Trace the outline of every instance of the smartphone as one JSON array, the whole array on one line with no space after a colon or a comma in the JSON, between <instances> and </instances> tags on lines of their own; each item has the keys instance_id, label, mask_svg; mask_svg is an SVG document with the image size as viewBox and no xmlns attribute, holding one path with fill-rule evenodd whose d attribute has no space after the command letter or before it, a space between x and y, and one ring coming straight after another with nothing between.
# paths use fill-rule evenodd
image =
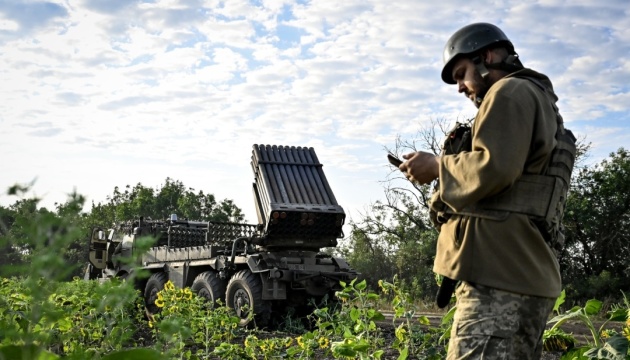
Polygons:
<instances>
[{"instance_id":1,"label":"smartphone","mask_svg":"<svg viewBox=\"0 0 630 360\"><path fill-rule=\"evenodd\" d=\"M399 167L402 163L403 161L399 159L394 155L392 153L388 153L387 157L389 162L393 165L397 167Z\"/></svg>"}]
</instances>

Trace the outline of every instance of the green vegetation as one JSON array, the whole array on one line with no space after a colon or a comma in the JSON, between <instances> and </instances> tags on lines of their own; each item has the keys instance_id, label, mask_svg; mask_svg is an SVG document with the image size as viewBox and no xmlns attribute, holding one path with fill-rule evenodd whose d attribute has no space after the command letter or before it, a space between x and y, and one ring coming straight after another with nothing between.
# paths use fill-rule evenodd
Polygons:
<instances>
[{"instance_id":1,"label":"green vegetation","mask_svg":"<svg viewBox=\"0 0 630 360\"><path fill-rule=\"evenodd\" d=\"M594 326L594 321L602 310L602 302L595 299L588 300L583 307L576 306L562 314L560 313L549 321L553 326L544 333L544 348L549 351L562 351L562 360L606 359L617 360L622 360L630 358L629 353L630 329L630 304L624 294L624 303L620 305L613 305L610 311L608 311L607 318L598 329ZM570 334L566 334L560 326L565 323L571 321L577 321L581 323L590 331L592 343L590 341L585 345L577 346L575 338ZM555 308L557 312L559 307L564 301L564 290L562 294L557 300ZM607 326L615 322L622 324L620 332Z\"/></svg>"},{"instance_id":2,"label":"green vegetation","mask_svg":"<svg viewBox=\"0 0 630 360\"><path fill-rule=\"evenodd\" d=\"M441 325L433 327L425 316L415 316L417 309L408 294L399 288L396 281L392 283L381 281L379 293L368 289L365 281L344 284L337 297L341 300L339 308L325 307L315 310L309 317L313 325L298 332L275 332L239 327L240 318L226 307L211 307L204 298L195 296L189 288L177 289L169 281L159 294L157 304L161 311L154 315L146 315L140 294L126 281L99 282L76 279L69 282L6 278L0 281L0 359L143 359L331 359L444 359L453 309L444 315ZM546 351L563 351L562 359L628 359L628 342L630 337L629 302L616 306L608 314L609 321L622 323L620 332L607 327L608 321L596 330L591 319L601 311L601 301L591 300L583 307L576 307L551 319L552 328L545 333L544 339ZM561 325L573 319L581 320L592 332L593 342L578 347L572 335L561 332ZM388 298L394 311L393 336L387 337L378 323L386 320L376 306Z\"/></svg>"},{"instance_id":3,"label":"green vegetation","mask_svg":"<svg viewBox=\"0 0 630 360\"><path fill-rule=\"evenodd\" d=\"M568 301L573 305L579 304L593 298L598 298L610 303L621 301L619 290L630 291L630 180L630 152L624 149L620 149L615 153L610 154L610 158L593 167L583 167L573 178L571 191L567 200L564 223L568 230L565 249L559 257L563 281L566 287Z\"/></svg>"},{"instance_id":4,"label":"green vegetation","mask_svg":"<svg viewBox=\"0 0 630 360\"><path fill-rule=\"evenodd\" d=\"M109 228L115 223L141 217L157 219L165 219L175 212L180 218L208 221L242 222L244 218L242 211L230 200L217 201L213 195L185 187L181 182L167 178L162 186L157 189L148 188L140 184L133 187L127 185L123 191L116 187L105 203L92 203L90 212L83 212L85 198L73 193L65 204L56 204L55 212L38 206L40 199L34 198L21 198L8 208L0 207L0 276L28 273L25 269L31 267L31 262L36 261L35 250L39 249L47 253L51 241L64 241L66 246L58 248L62 257L56 259L65 262L67 271L62 278L69 281L73 276L83 276L83 271L86 264L89 236L93 227ZM29 186L16 185L9 189L8 194L20 197L29 190Z\"/></svg>"},{"instance_id":5,"label":"green vegetation","mask_svg":"<svg viewBox=\"0 0 630 360\"><path fill-rule=\"evenodd\" d=\"M602 299L605 308L622 301L622 292L630 292L630 180L630 151L621 148L607 159L593 166L577 166L566 206L564 222L566 229L565 247L559 255L560 268L566 293L565 304L570 307L582 304L590 299ZM373 289L379 279L391 279L396 275L400 280L401 286L416 299L432 301L437 288L432 269L437 233L431 225L428 212L429 186L410 187L407 180L394 170L386 188L386 201L373 204L360 220L351 224L352 231L342 246L341 252L368 282ZM580 145L581 153L586 153L588 146ZM408 150L412 151L414 147L408 146Z\"/></svg>"},{"instance_id":6,"label":"green vegetation","mask_svg":"<svg viewBox=\"0 0 630 360\"><path fill-rule=\"evenodd\" d=\"M0 207L0 359L52 359L56 358L95 359L228 359L397 358L443 359L453 308L445 314L441 325L430 325L427 318L415 316L431 307L436 288L435 276L431 271L437 233L430 225L426 205L430 188L395 187L395 178L386 189L386 201L373 204L361 220L350 224L351 234L337 250L362 274L361 278L347 285L337 294L341 304L316 309L306 325L288 317L285 322L287 332L244 329L226 307L211 309L187 289L176 289L168 285L160 294L161 313L151 316L146 314L140 296L131 285L134 279L101 283L76 279L83 274L90 230L97 226L108 227L114 222L140 216L161 218L173 213L193 219L243 222L242 212L230 200L217 202L214 196L186 188L182 183L168 179L160 189L150 189L139 184L122 192L117 187L106 203L93 204L90 212L83 212L84 198L73 193L66 203L57 205L54 211L38 207L39 199L21 198L8 208ZM573 183L566 209L567 243L559 258L565 287L545 336L545 349L563 352L562 359L627 359L630 328L627 294L630 290L630 181L630 155L627 150L620 149L598 165L579 168ZM584 345L562 330L563 325L578 321L590 330L592 339ZM393 310L395 319L391 335L375 324L383 321L382 309ZM29 187L17 185L8 190L13 195L23 194ZM594 325L604 317L604 325Z\"/></svg>"},{"instance_id":7,"label":"green vegetation","mask_svg":"<svg viewBox=\"0 0 630 360\"><path fill-rule=\"evenodd\" d=\"M341 304L337 312L327 307L317 309L310 317L314 325L300 333L272 333L238 326L240 319L226 307L210 307L204 298L195 296L189 288L177 289L169 281L158 296L159 314L146 316L140 295L125 281L98 282L75 279L71 282L39 281L31 284L32 278L22 279L3 279L0 284L0 303L4 309L0 314L0 358L51 359L61 357L73 359L126 359L144 354L155 359L259 359L286 358L290 359L341 358L379 359L384 355L384 350L391 347L401 359L423 355L423 359L441 359L444 355L444 344L437 341L442 333L439 329L429 328L427 318L412 319L409 315L397 328L393 342L384 338L375 322L386 318L375 306L386 292L398 293L393 303L397 304L397 314L410 314L408 309L402 308L398 297L401 293L394 283L381 282L383 292L379 294L368 290L365 281L346 284L340 294ZM32 291L36 283L40 291Z\"/></svg>"}]
</instances>

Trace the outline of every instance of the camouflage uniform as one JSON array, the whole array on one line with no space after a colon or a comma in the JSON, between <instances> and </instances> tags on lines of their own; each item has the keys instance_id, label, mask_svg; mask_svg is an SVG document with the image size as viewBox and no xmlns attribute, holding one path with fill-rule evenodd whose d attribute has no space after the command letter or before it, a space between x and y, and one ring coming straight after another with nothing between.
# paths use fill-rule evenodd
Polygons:
<instances>
[{"instance_id":1,"label":"camouflage uniform","mask_svg":"<svg viewBox=\"0 0 630 360\"><path fill-rule=\"evenodd\" d=\"M521 360L540 359L542 352L542 336L546 321L555 303L555 299L517 294L463 281L456 290L457 310L455 314L448 350L447 360L480 359L488 360L495 359L516 359Z\"/></svg>"}]
</instances>

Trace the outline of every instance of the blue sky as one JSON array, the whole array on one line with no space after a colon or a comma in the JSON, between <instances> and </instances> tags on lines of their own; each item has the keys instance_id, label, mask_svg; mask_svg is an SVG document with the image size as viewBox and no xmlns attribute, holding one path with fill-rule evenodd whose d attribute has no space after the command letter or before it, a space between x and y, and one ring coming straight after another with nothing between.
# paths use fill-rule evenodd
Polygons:
<instances>
[{"instance_id":1,"label":"blue sky","mask_svg":"<svg viewBox=\"0 0 630 360\"><path fill-rule=\"evenodd\" d=\"M64 202L74 189L96 203L105 201L116 186L141 184L158 188L167 177L182 181L186 186L232 200L245 211L249 223L257 220L251 188L253 176L249 162L253 144L314 146L340 205L354 218L376 200L383 199L383 184L391 170L386 164L385 149L394 147L396 138L415 140L418 131L438 118L453 122L474 116L475 107L458 92L440 81L443 44L454 31L468 23L483 21L499 25L513 42L524 64L551 77L567 127L592 145L590 162L597 162L630 143L630 11L626 0L459 1L377 0L142 1L116 0L19 1L3 0L0 4L0 151L4 159L0 179L0 205L11 205L18 198L7 196L5 189L14 184L34 181L33 194L43 199L41 204L52 209L55 202Z\"/></svg>"}]
</instances>

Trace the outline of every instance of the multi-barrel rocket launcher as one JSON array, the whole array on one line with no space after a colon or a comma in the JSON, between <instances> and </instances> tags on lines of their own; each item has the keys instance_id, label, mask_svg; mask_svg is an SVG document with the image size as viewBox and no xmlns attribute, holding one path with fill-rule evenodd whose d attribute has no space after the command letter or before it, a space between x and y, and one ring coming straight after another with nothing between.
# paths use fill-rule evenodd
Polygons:
<instances>
[{"instance_id":1,"label":"multi-barrel rocket launcher","mask_svg":"<svg viewBox=\"0 0 630 360\"><path fill-rule=\"evenodd\" d=\"M157 294L169 280L179 287L189 286L195 292L213 302L220 301L235 310L245 324L250 321L249 312L254 311L256 319L265 322L273 312L289 307L305 309L310 300L334 299L334 291L340 290L340 281L349 281L358 275L343 259L320 252L322 248L335 247L339 238L343 237L344 209L338 205L313 148L281 146L254 145L251 161L254 176L253 191L258 218L258 225L180 220L174 215L165 220L136 219L125 222L109 230L107 237L102 229L94 229L90 249L90 260L86 278L127 277L134 268L121 258L127 257L141 257L141 267L152 273L148 280L135 284L143 291L149 311L157 311L155 304ZM148 234L157 240L154 247L141 254L134 250L134 240Z\"/></svg>"},{"instance_id":2,"label":"multi-barrel rocket launcher","mask_svg":"<svg viewBox=\"0 0 630 360\"><path fill-rule=\"evenodd\" d=\"M263 227L264 240L260 244L272 248L316 249L337 246L337 238L343 237L342 226L345 220L344 210L338 205L313 148L254 145L251 165L255 176L253 189L259 223Z\"/></svg>"}]
</instances>

